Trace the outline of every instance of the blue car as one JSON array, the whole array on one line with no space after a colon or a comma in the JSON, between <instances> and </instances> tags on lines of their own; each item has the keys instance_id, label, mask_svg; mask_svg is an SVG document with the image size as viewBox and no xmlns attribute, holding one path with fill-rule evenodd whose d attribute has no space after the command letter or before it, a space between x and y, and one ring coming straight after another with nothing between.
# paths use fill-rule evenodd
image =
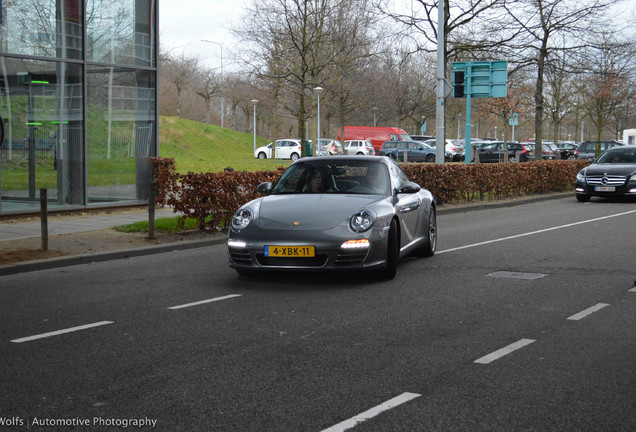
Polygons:
<instances>
[{"instance_id":1,"label":"blue car","mask_svg":"<svg viewBox=\"0 0 636 432\"><path fill-rule=\"evenodd\" d=\"M381 156L387 156L398 161L404 161L404 155L406 151L406 160L410 162L435 162L436 154L436 149L424 143L416 141L389 141L384 142L379 154Z\"/></svg>"}]
</instances>

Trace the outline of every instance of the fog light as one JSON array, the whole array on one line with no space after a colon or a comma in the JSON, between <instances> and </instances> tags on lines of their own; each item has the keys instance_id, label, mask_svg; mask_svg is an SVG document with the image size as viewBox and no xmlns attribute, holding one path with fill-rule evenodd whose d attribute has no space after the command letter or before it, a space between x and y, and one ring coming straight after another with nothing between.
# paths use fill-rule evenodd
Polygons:
<instances>
[{"instance_id":1,"label":"fog light","mask_svg":"<svg viewBox=\"0 0 636 432\"><path fill-rule=\"evenodd\" d=\"M228 240L227 245L230 247L244 248L246 247L246 243L242 241L234 240L230 240L232 239Z\"/></svg>"},{"instance_id":2,"label":"fog light","mask_svg":"<svg viewBox=\"0 0 636 432\"><path fill-rule=\"evenodd\" d=\"M577 187L576 190L578 192L585 192L584 188Z\"/></svg>"},{"instance_id":3,"label":"fog light","mask_svg":"<svg viewBox=\"0 0 636 432\"><path fill-rule=\"evenodd\" d=\"M633 188L628 191L631 193L636 193L636 188Z\"/></svg>"},{"instance_id":4,"label":"fog light","mask_svg":"<svg viewBox=\"0 0 636 432\"><path fill-rule=\"evenodd\" d=\"M369 248L369 240L367 239L362 239L360 240L351 240L344 242L341 246L342 249Z\"/></svg>"}]
</instances>

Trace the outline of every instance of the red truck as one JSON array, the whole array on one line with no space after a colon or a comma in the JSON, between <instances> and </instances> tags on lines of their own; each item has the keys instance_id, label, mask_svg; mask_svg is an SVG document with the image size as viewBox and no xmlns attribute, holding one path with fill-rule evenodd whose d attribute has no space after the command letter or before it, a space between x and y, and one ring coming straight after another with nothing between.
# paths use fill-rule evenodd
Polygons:
<instances>
[{"instance_id":1,"label":"red truck","mask_svg":"<svg viewBox=\"0 0 636 432\"><path fill-rule=\"evenodd\" d=\"M338 140L342 142L349 140L370 140L377 154L379 154L382 144L386 141L400 141L411 140L410 136L402 129L391 127L378 127L356 126L345 126L344 139L341 135L341 133L338 134Z\"/></svg>"}]
</instances>

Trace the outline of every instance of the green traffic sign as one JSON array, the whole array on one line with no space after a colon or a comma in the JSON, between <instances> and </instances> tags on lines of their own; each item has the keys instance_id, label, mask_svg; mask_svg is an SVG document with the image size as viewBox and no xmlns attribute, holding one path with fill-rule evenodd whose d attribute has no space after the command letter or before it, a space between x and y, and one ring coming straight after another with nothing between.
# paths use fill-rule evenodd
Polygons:
<instances>
[{"instance_id":1,"label":"green traffic sign","mask_svg":"<svg viewBox=\"0 0 636 432\"><path fill-rule=\"evenodd\" d=\"M503 60L501 61L456 62L452 63L453 92L453 96L457 98L467 97L467 96L480 98L493 97L507 97L507 61Z\"/></svg>"}]
</instances>

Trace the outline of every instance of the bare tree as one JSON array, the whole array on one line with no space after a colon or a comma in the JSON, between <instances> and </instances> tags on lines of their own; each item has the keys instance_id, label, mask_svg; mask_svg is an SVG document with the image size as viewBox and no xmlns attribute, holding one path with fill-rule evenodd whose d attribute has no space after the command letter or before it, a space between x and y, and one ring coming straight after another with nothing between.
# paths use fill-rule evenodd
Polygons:
<instances>
[{"instance_id":1,"label":"bare tree","mask_svg":"<svg viewBox=\"0 0 636 432\"><path fill-rule=\"evenodd\" d=\"M561 123L573 110L577 91L573 82L573 74L566 72L569 67L568 62L572 60L568 52L563 52L560 59L556 59L547 66L546 71L546 79L548 86L545 101L545 107L546 115L552 123L553 129L553 142L558 145Z\"/></svg>"},{"instance_id":2,"label":"bare tree","mask_svg":"<svg viewBox=\"0 0 636 432\"><path fill-rule=\"evenodd\" d=\"M192 87L193 83L192 77L195 75L199 67L199 61L197 57L189 57L182 54L180 57L172 56L167 57L164 71L166 79L176 88L177 106L176 115L179 119L181 117L183 101L183 93L188 89Z\"/></svg>"},{"instance_id":3,"label":"bare tree","mask_svg":"<svg viewBox=\"0 0 636 432\"><path fill-rule=\"evenodd\" d=\"M211 68L203 68L199 70L197 81L194 87L195 93L204 99L206 111L206 123L210 123L211 102L214 96L220 93L221 87L221 80L219 75Z\"/></svg>"},{"instance_id":4,"label":"bare tree","mask_svg":"<svg viewBox=\"0 0 636 432\"><path fill-rule=\"evenodd\" d=\"M585 50L583 61L590 69L578 86L578 91L581 101L580 106L596 127L597 135L596 155L600 154L601 148L600 142L603 131L609 124L613 116L631 95L630 89L633 82L633 66L636 55L633 43L619 42L607 33L602 35L598 44Z\"/></svg>"},{"instance_id":5,"label":"bare tree","mask_svg":"<svg viewBox=\"0 0 636 432\"><path fill-rule=\"evenodd\" d=\"M542 145L544 105L544 87L546 68L549 63L559 59L558 52L579 50L585 47L585 37L602 24L602 16L616 0L511 0L504 5L513 22L508 31L515 36L514 41L507 46L511 57L521 66L532 66L536 72L536 87L534 95L535 103L535 125L536 151L538 155L542 154Z\"/></svg>"},{"instance_id":6,"label":"bare tree","mask_svg":"<svg viewBox=\"0 0 636 432\"><path fill-rule=\"evenodd\" d=\"M252 67L257 76L275 79L281 79L289 85L285 90L292 94L295 107L287 106L288 111L297 119L298 131L302 139L305 135L306 123L308 115L308 100L312 100L308 94L312 88L319 84L319 75L332 62L334 55L331 43L332 30L330 18L339 2L344 0L253 0L246 10L245 21L235 33L249 44L243 54ZM277 67L272 69L272 60ZM283 96L281 103L286 102Z\"/></svg>"}]
</instances>

